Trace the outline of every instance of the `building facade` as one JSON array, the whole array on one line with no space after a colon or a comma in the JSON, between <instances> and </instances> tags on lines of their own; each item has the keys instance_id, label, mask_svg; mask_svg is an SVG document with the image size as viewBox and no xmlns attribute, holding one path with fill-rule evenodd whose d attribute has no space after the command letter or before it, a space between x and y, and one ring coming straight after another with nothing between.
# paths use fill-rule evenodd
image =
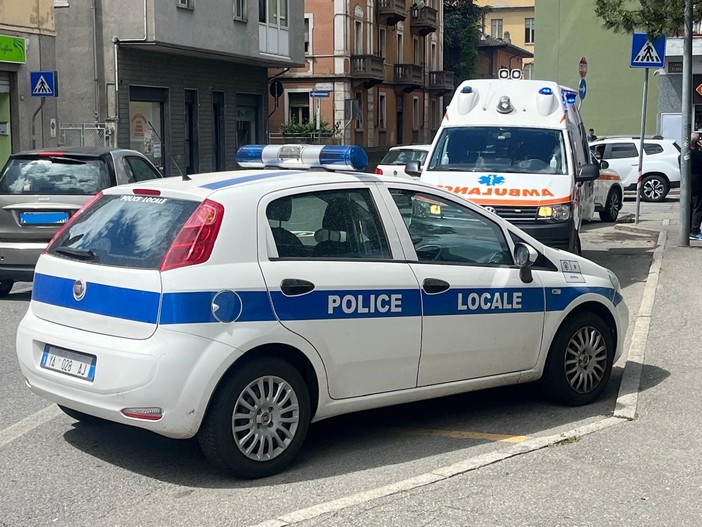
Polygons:
<instances>
[{"instance_id":1,"label":"building facade","mask_svg":"<svg viewBox=\"0 0 702 527\"><path fill-rule=\"evenodd\" d=\"M325 124L334 131L334 136L326 140L362 145L372 158L374 151L386 150L391 145L430 142L443 116L443 96L453 92L453 73L443 70L443 0L429 0L413 3L408 0L305 0L305 63L303 67L272 71L273 80L281 89L270 96L270 142L286 141L285 132L293 122L311 122L313 128L324 128Z\"/></svg>"},{"instance_id":2,"label":"building facade","mask_svg":"<svg viewBox=\"0 0 702 527\"><path fill-rule=\"evenodd\" d=\"M167 175L235 169L235 153L240 145L265 142L268 108L268 67L296 67L304 63L302 0L227 0L215 2L192 0L65 0L56 8L57 48L62 85L59 101L59 141L65 144L109 144L143 151Z\"/></svg>"},{"instance_id":3,"label":"building facade","mask_svg":"<svg viewBox=\"0 0 702 527\"><path fill-rule=\"evenodd\" d=\"M632 35L614 33L603 28L603 21L595 16L595 0L537 0L535 7L535 17L538 21L539 27L535 42L534 77L538 79L553 80L579 91L581 79L579 65L582 58L586 59L585 95L580 108L586 128L594 128L597 135L640 135L643 97L644 71L640 68L631 68ZM650 72L645 134L657 134L660 129L658 110L659 75Z\"/></svg>"},{"instance_id":4,"label":"building facade","mask_svg":"<svg viewBox=\"0 0 702 527\"><path fill-rule=\"evenodd\" d=\"M0 167L4 164L11 153L32 148L33 145L40 146L56 144L56 139L51 137L56 131L51 125L56 116L56 104L54 98L46 98L43 105L41 97L33 97L30 82L30 71L56 71L54 13L53 0L0 0Z\"/></svg>"},{"instance_id":5,"label":"building facade","mask_svg":"<svg viewBox=\"0 0 702 527\"><path fill-rule=\"evenodd\" d=\"M528 79L532 78L533 74L535 47L535 0L473 0L478 7L488 7L489 10L483 21L482 33L488 37L502 41L526 52L526 55L520 56L522 63L523 77ZM503 54L510 53L510 50L503 50ZM507 60L516 53L511 53Z\"/></svg>"}]
</instances>

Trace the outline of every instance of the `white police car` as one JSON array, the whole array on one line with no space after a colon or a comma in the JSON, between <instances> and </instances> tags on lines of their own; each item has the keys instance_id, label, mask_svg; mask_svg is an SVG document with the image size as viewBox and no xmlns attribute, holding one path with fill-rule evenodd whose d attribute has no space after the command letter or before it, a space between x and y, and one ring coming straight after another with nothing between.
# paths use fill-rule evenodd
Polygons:
<instances>
[{"instance_id":1,"label":"white police car","mask_svg":"<svg viewBox=\"0 0 702 527\"><path fill-rule=\"evenodd\" d=\"M585 258L548 248L491 213L453 194L416 181L354 172L307 170L309 166L360 168L368 161L358 146L246 146L236 154L241 166L268 168L163 179L106 189L70 220L38 260L30 306L17 331L17 352L22 371L32 391L58 403L68 415L84 421L104 419L143 428L173 438L198 437L204 453L215 465L243 477L260 477L278 472L293 460L312 422L344 413L501 385L541 380L547 394L565 405L587 404L600 395L621 352L629 317L615 275Z\"/></svg>"}]
</instances>

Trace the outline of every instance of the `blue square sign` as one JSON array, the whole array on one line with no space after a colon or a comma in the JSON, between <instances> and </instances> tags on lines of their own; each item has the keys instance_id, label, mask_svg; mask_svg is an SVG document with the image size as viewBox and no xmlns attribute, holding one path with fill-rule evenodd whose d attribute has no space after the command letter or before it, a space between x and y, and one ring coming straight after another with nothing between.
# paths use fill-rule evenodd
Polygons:
<instances>
[{"instance_id":1,"label":"blue square sign","mask_svg":"<svg viewBox=\"0 0 702 527\"><path fill-rule=\"evenodd\" d=\"M660 68L664 66L665 58L665 36L659 36L652 40L644 33L633 33L630 67Z\"/></svg>"},{"instance_id":2,"label":"blue square sign","mask_svg":"<svg viewBox=\"0 0 702 527\"><path fill-rule=\"evenodd\" d=\"M30 85L31 95L34 97L58 97L57 74L55 71L34 71L30 73Z\"/></svg>"}]
</instances>

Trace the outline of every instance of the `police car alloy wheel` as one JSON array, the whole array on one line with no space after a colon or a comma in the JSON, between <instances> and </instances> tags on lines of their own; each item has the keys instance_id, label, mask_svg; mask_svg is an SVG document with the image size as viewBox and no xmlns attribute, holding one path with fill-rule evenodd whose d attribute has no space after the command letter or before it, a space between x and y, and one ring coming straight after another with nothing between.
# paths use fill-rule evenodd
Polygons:
<instances>
[{"instance_id":1,"label":"police car alloy wheel","mask_svg":"<svg viewBox=\"0 0 702 527\"><path fill-rule=\"evenodd\" d=\"M219 469L244 478L260 478L279 472L291 462L299 450L308 431L311 413L309 393L302 376L292 365L280 359L270 357L257 359L238 367L222 382L208 411L198 436L201 447L209 461Z\"/></svg>"},{"instance_id":2,"label":"police car alloy wheel","mask_svg":"<svg viewBox=\"0 0 702 527\"><path fill-rule=\"evenodd\" d=\"M611 375L615 346L612 335L607 325L599 316L589 312L576 315L563 324L554 338L547 360L542 379L542 386L547 395L560 404L575 406L588 404L596 399L604 389Z\"/></svg>"}]
</instances>

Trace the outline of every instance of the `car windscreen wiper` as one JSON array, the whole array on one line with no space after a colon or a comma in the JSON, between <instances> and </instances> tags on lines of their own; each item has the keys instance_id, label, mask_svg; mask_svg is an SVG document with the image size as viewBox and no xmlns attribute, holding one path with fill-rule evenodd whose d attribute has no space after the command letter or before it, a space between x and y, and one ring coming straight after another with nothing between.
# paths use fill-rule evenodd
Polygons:
<instances>
[{"instance_id":1,"label":"car windscreen wiper","mask_svg":"<svg viewBox=\"0 0 702 527\"><path fill-rule=\"evenodd\" d=\"M58 253L78 259L83 260L93 260L96 258L96 254L92 250L88 249L80 249L68 247L58 247L54 250Z\"/></svg>"},{"instance_id":2,"label":"car windscreen wiper","mask_svg":"<svg viewBox=\"0 0 702 527\"><path fill-rule=\"evenodd\" d=\"M86 161L80 159L68 157L60 156L42 156L41 159L45 160L49 160L53 163L58 163L76 165L82 165L86 164Z\"/></svg>"}]
</instances>

